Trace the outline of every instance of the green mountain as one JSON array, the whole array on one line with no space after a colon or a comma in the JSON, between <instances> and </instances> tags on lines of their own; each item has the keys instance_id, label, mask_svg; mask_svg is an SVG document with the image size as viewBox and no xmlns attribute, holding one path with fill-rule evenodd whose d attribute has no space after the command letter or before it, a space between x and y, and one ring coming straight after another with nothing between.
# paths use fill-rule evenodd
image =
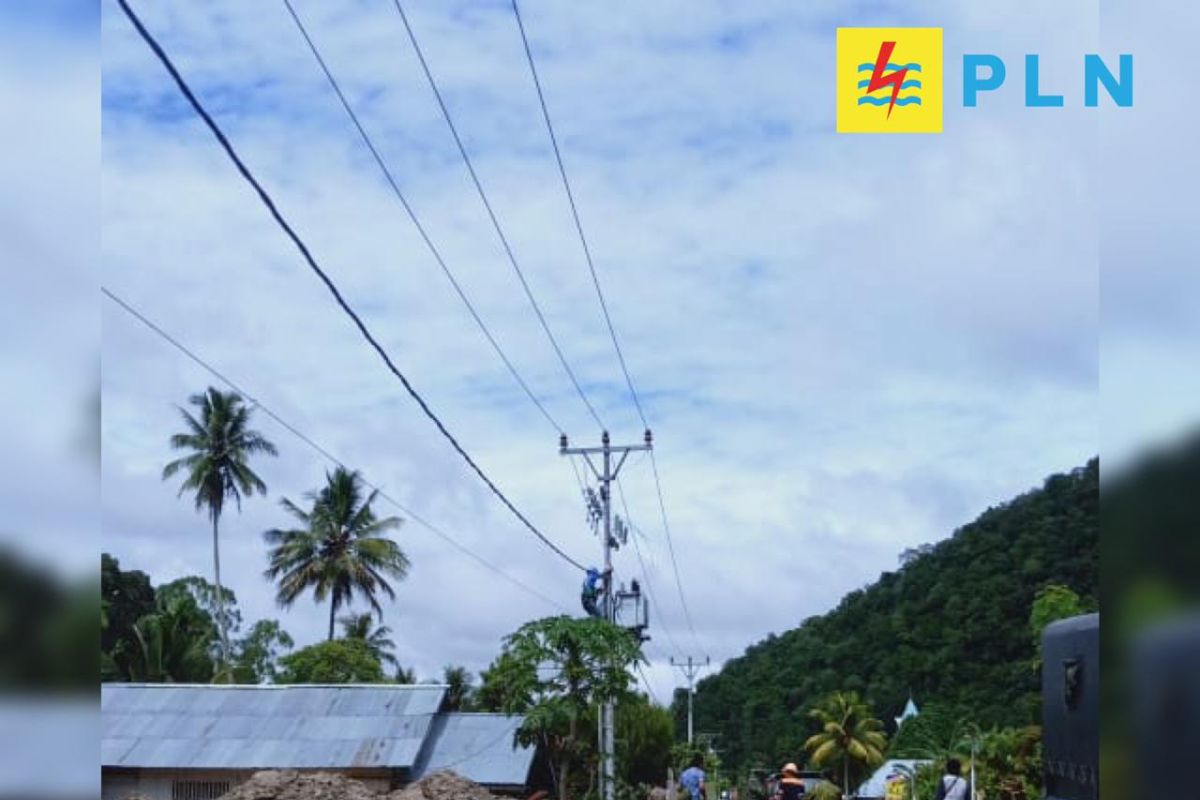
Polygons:
<instances>
[{"instance_id":1,"label":"green mountain","mask_svg":"<svg viewBox=\"0 0 1200 800\"><path fill-rule=\"evenodd\" d=\"M1065 584L1094 606L1099 580L1099 465L1095 458L1085 466L1046 479L1043 486L990 509L940 543L905 552L900 570L883 573L875 584L847 595L834 611L805 620L798 628L763 640L698 684L695 701L696 731L718 733L716 745L725 764L735 770L802 760L801 745L814 728L806 713L819 700L834 690L857 690L890 729L911 691L919 705L933 705L985 727L1036 723L1039 705L1029 613L1036 591L1048 583ZM685 716L686 697L681 691L674 702L677 720Z\"/></svg>"}]
</instances>

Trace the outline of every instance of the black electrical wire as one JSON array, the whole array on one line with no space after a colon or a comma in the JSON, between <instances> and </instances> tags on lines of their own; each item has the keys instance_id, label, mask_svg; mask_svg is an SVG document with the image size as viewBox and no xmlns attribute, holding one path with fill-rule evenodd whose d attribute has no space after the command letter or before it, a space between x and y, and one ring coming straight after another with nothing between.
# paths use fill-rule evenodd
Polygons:
<instances>
[{"instance_id":1,"label":"black electrical wire","mask_svg":"<svg viewBox=\"0 0 1200 800\"><path fill-rule=\"evenodd\" d=\"M656 459L653 451L650 451L652 472L663 525L665 530L669 553L676 582L679 597L686 621L694 643L699 646L695 629L683 589L668 518Z\"/></svg>"},{"instance_id":2,"label":"black electrical wire","mask_svg":"<svg viewBox=\"0 0 1200 800\"><path fill-rule=\"evenodd\" d=\"M128 19L171 76L179 89L196 113L200 116L245 180L251 185L276 222L301 253L310 268L324 284L342 310L354 323L360 333L376 352L388 368L439 431L489 489L530 532L560 557L581 571L586 568L567 554L527 519L483 471L459 443L391 359L357 314L343 298L337 287L317 263L308 248L280 213L272 199L240 158L223 132L196 97L158 42L144 26L126 0L117 0Z\"/></svg>"},{"instance_id":3,"label":"black electrical wire","mask_svg":"<svg viewBox=\"0 0 1200 800\"><path fill-rule=\"evenodd\" d=\"M544 94L517 0L510 0L521 37L526 57L555 157L561 179L569 204L575 226L593 282L608 330L631 396L641 422L648 430L650 426L626 364L598 277L591 251L587 241ZM664 500L656 458L652 449L650 453L656 491L674 573L679 592L679 597L692 638L696 639L695 629L683 590Z\"/></svg>"},{"instance_id":4,"label":"black electrical wire","mask_svg":"<svg viewBox=\"0 0 1200 800\"><path fill-rule=\"evenodd\" d=\"M661 705L643 669L642 664L638 661L636 668L643 682L652 701L657 705Z\"/></svg>"},{"instance_id":5,"label":"black electrical wire","mask_svg":"<svg viewBox=\"0 0 1200 800\"><path fill-rule=\"evenodd\" d=\"M570 184L530 47L517 2L512 0L512 6L520 32L527 60L536 90L540 106L550 138L559 172L569 203L576 230L582 246L585 257L608 330L630 393L644 427L649 426L624 358L598 277L594 262L581 221L574 195Z\"/></svg>"},{"instance_id":6,"label":"black electrical wire","mask_svg":"<svg viewBox=\"0 0 1200 800\"><path fill-rule=\"evenodd\" d=\"M470 176L494 229L544 332L575 389L594 421L603 429L604 424L589 399L556 338L551 330L540 306L536 300L479 178L426 59L400 0L394 0L395 7L402 21L419 62Z\"/></svg>"},{"instance_id":7,"label":"black electrical wire","mask_svg":"<svg viewBox=\"0 0 1200 800\"><path fill-rule=\"evenodd\" d=\"M344 462L260 401L134 307L128 302L102 285L101 292L119 307L222 383L248 400L257 408L291 434L336 466L347 468ZM377 492L379 496L416 522L484 567L528 593L565 612L565 607L490 563L466 546L401 503L381 488L362 475L363 484Z\"/></svg>"},{"instance_id":8,"label":"black electrical wire","mask_svg":"<svg viewBox=\"0 0 1200 800\"><path fill-rule=\"evenodd\" d=\"M282 0L330 85L398 200L434 258L485 337L520 387L541 413L560 434L565 432L527 384L485 323L437 248L411 205L408 201L365 128L360 121L289 0Z\"/></svg>"},{"instance_id":9,"label":"black electrical wire","mask_svg":"<svg viewBox=\"0 0 1200 800\"><path fill-rule=\"evenodd\" d=\"M680 654L684 652L678 645L665 622L665 618L657 602L657 593L652 590L650 584L649 571L644 560L638 540L640 530L632 520L621 482L617 480L616 483L626 520L632 529L631 534L634 544L634 549L641 569L646 591L657 618L673 650Z\"/></svg>"}]
</instances>

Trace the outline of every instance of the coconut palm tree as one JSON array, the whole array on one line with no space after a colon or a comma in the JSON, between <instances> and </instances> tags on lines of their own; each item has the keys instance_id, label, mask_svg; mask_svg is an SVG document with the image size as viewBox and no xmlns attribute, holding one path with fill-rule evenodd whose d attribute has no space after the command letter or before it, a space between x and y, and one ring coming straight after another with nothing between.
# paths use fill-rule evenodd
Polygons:
<instances>
[{"instance_id":1,"label":"coconut palm tree","mask_svg":"<svg viewBox=\"0 0 1200 800\"><path fill-rule=\"evenodd\" d=\"M393 652L395 648L395 642L390 638L391 628L383 624L372 629L373 618L370 613L344 615L337 620L342 624L343 638L361 640L366 646L368 650L376 659L398 669L399 664Z\"/></svg>"},{"instance_id":2,"label":"coconut palm tree","mask_svg":"<svg viewBox=\"0 0 1200 800\"><path fill-rule=\"evenodd\" d=\"M199 419L183 407L179 408L187 430L170 437L171 449L189 451L185 455L166 464L161 473L164 481L182 471L185 476L178 493L192 492L196 511L205 510L211 520L218 628L222 660L229 661L228 620L225 612L220 572L219 541L219 523L227 500L233 498L240 512L242 495L266 494L267 486L247 463L250 456L262 453L275 456L277 451L274 445L258 432L248 428L252 411L236 392L224 392L210 386L206 392L192 395L188 402L199 410Z\"/></svg>"},{"instance_id":3,"label":"coconut palm tree","mask_svg":"<svg viewBox=\"0 0 1200 800\"><path fill-rule=\"evenodd\" d=\"M126 679L141 682L207 682L215 675L209 647L216 633L208 616L198 608L194 600L186 596L177 596L162 602L157 610L140 618L132 628L132 638L119 643L114 652L114 660L125 667Z\"/></svg>"},{"instance_id":4,"label":"coconut palm tree","mask_svg":"<svg viewBox=\"0 0 1200 800\"><path fill-rule=\"evenodd\" d=\"M856 692L835 692L821 704L810 711L809 716L821 723L822 731L804 742L813 763L823 767L840 762L842 766L843 782L842 790L844 798L849 796L850 767L853 762L872 769L882 763L887 745L882 722L870 716L869 709Z\"/></svg>"},{"instance_id":5,"label":"coconut palm tree","mask_svg":"<svg viewBox=\"0 0 1200 800\"><path fill-rule=\"evenodd\" d=\"M311 589L316 602L330 601L328 640L334 639L334 625L337 611L359 593L381 618L382 610L377 597L378 592L394 599L395 594L386 577L402 579L408 574L409 560L397 544L383 534L401 524L398 517L377 518L371 506L378 496L377 490L365 497L361 478L357 472L338 467L333 473L327 473L325 487L306 495L312 507L306 512L285 497L281 502L282 507L303 524L301 528L267 530L263 536L271 548L265 577L278 582L277 600L283 608L290 607L299 596Z\"/></svg>"},{"instance_id":6,"label":"coconut palm tree","mask_svg":"<svg viewBox=\"0 0 1200 800\"><path fill-rule=\"evenodd\" d=\"M448 665L443 668L443 681L447 686L445 705L447 711L465 711L470 709L474 701L473 675L464 666Z\"/></svg>"}]
</instances>

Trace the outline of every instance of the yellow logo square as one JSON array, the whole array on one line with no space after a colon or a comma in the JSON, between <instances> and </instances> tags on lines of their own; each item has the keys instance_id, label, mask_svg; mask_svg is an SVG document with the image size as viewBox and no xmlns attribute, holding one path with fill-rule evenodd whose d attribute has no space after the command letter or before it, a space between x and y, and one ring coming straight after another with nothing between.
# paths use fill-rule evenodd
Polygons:
<instances>
[{"instance_id":1,"label":"yellow logo square","mask_svg":"<svg viewBox=\"0 0 1200 800\"><path fill-rule=\"evenodd\" d=\"M838 28L836 43L836 116L838 133L941 133L943 120L943 30L939 28Z\"/></svg>"}]
</instances>

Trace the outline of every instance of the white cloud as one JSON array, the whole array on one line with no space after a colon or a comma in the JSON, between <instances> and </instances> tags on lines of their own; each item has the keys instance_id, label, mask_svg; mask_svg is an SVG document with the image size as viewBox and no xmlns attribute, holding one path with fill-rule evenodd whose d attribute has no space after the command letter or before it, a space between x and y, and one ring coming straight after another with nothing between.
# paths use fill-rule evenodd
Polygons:
<instances>
[{"instance_id":1,"label":"white cloud","mask_svg":"<svg viewBox=\"0 0 1200 800\"><path fill-rule=\"evenodd\" d=\"M646 531L651 583L666 616L651 633L665 651L664 621L679 646L727 659L767 632L784 630L893 566L901 549L942 537L989 505L1083 461L1097 450L1097 265L1092 152L1077 143L1094 125L1078 107L1043 122L1010 107L949 112L943 137L839 137L832 134L832 27L871 19L822 5L629 4L617 10L527 2L526 17L607 297L656 434L679 563L700 642L693 646L677 598L647 465L630 463L625 483L635 520ZM473 478L342 317L197 122L182 110L164 74L112 7L105 7L104 280L279 412L500 567L574 609L579 578L536 543ZM145 8L145 16L326 268L448 425L525 512L579 559L595 551L569 470L556 453L556 438L489 350L374 169L281 8L223 4ZM411 17L483 179L552 326L619 441L641 438L572 230L510 14L503 3L414 6ZM598 438L522 298L388 4L300 2L299 7L445 257L521 371L579 443ZM109 305L104 314L105 547L159 579L210 571L204 524L158 477L175 404L210 380ZM415 566L389 615L405 660L426 675L450 660L485 667L505 632L548 609L409 524L400 537ZM273 504L257 500L229 522L225 570L249 617L275 614L258 532L281 521ZM986 16L955 6L930 6L952 36L974 44L1017 40L1044 15L1083 42L1095 23L1037 3L1023 16ZM325 465L263 418L283 457L262 467L274 499L316 486ZM320 637L326 617L305 602L282 618L302 642ZM651 668L659 698L670 697L670 669ZM618 553L618 568L631 575L633 554Z\"/></svg>"}]
</instances>

